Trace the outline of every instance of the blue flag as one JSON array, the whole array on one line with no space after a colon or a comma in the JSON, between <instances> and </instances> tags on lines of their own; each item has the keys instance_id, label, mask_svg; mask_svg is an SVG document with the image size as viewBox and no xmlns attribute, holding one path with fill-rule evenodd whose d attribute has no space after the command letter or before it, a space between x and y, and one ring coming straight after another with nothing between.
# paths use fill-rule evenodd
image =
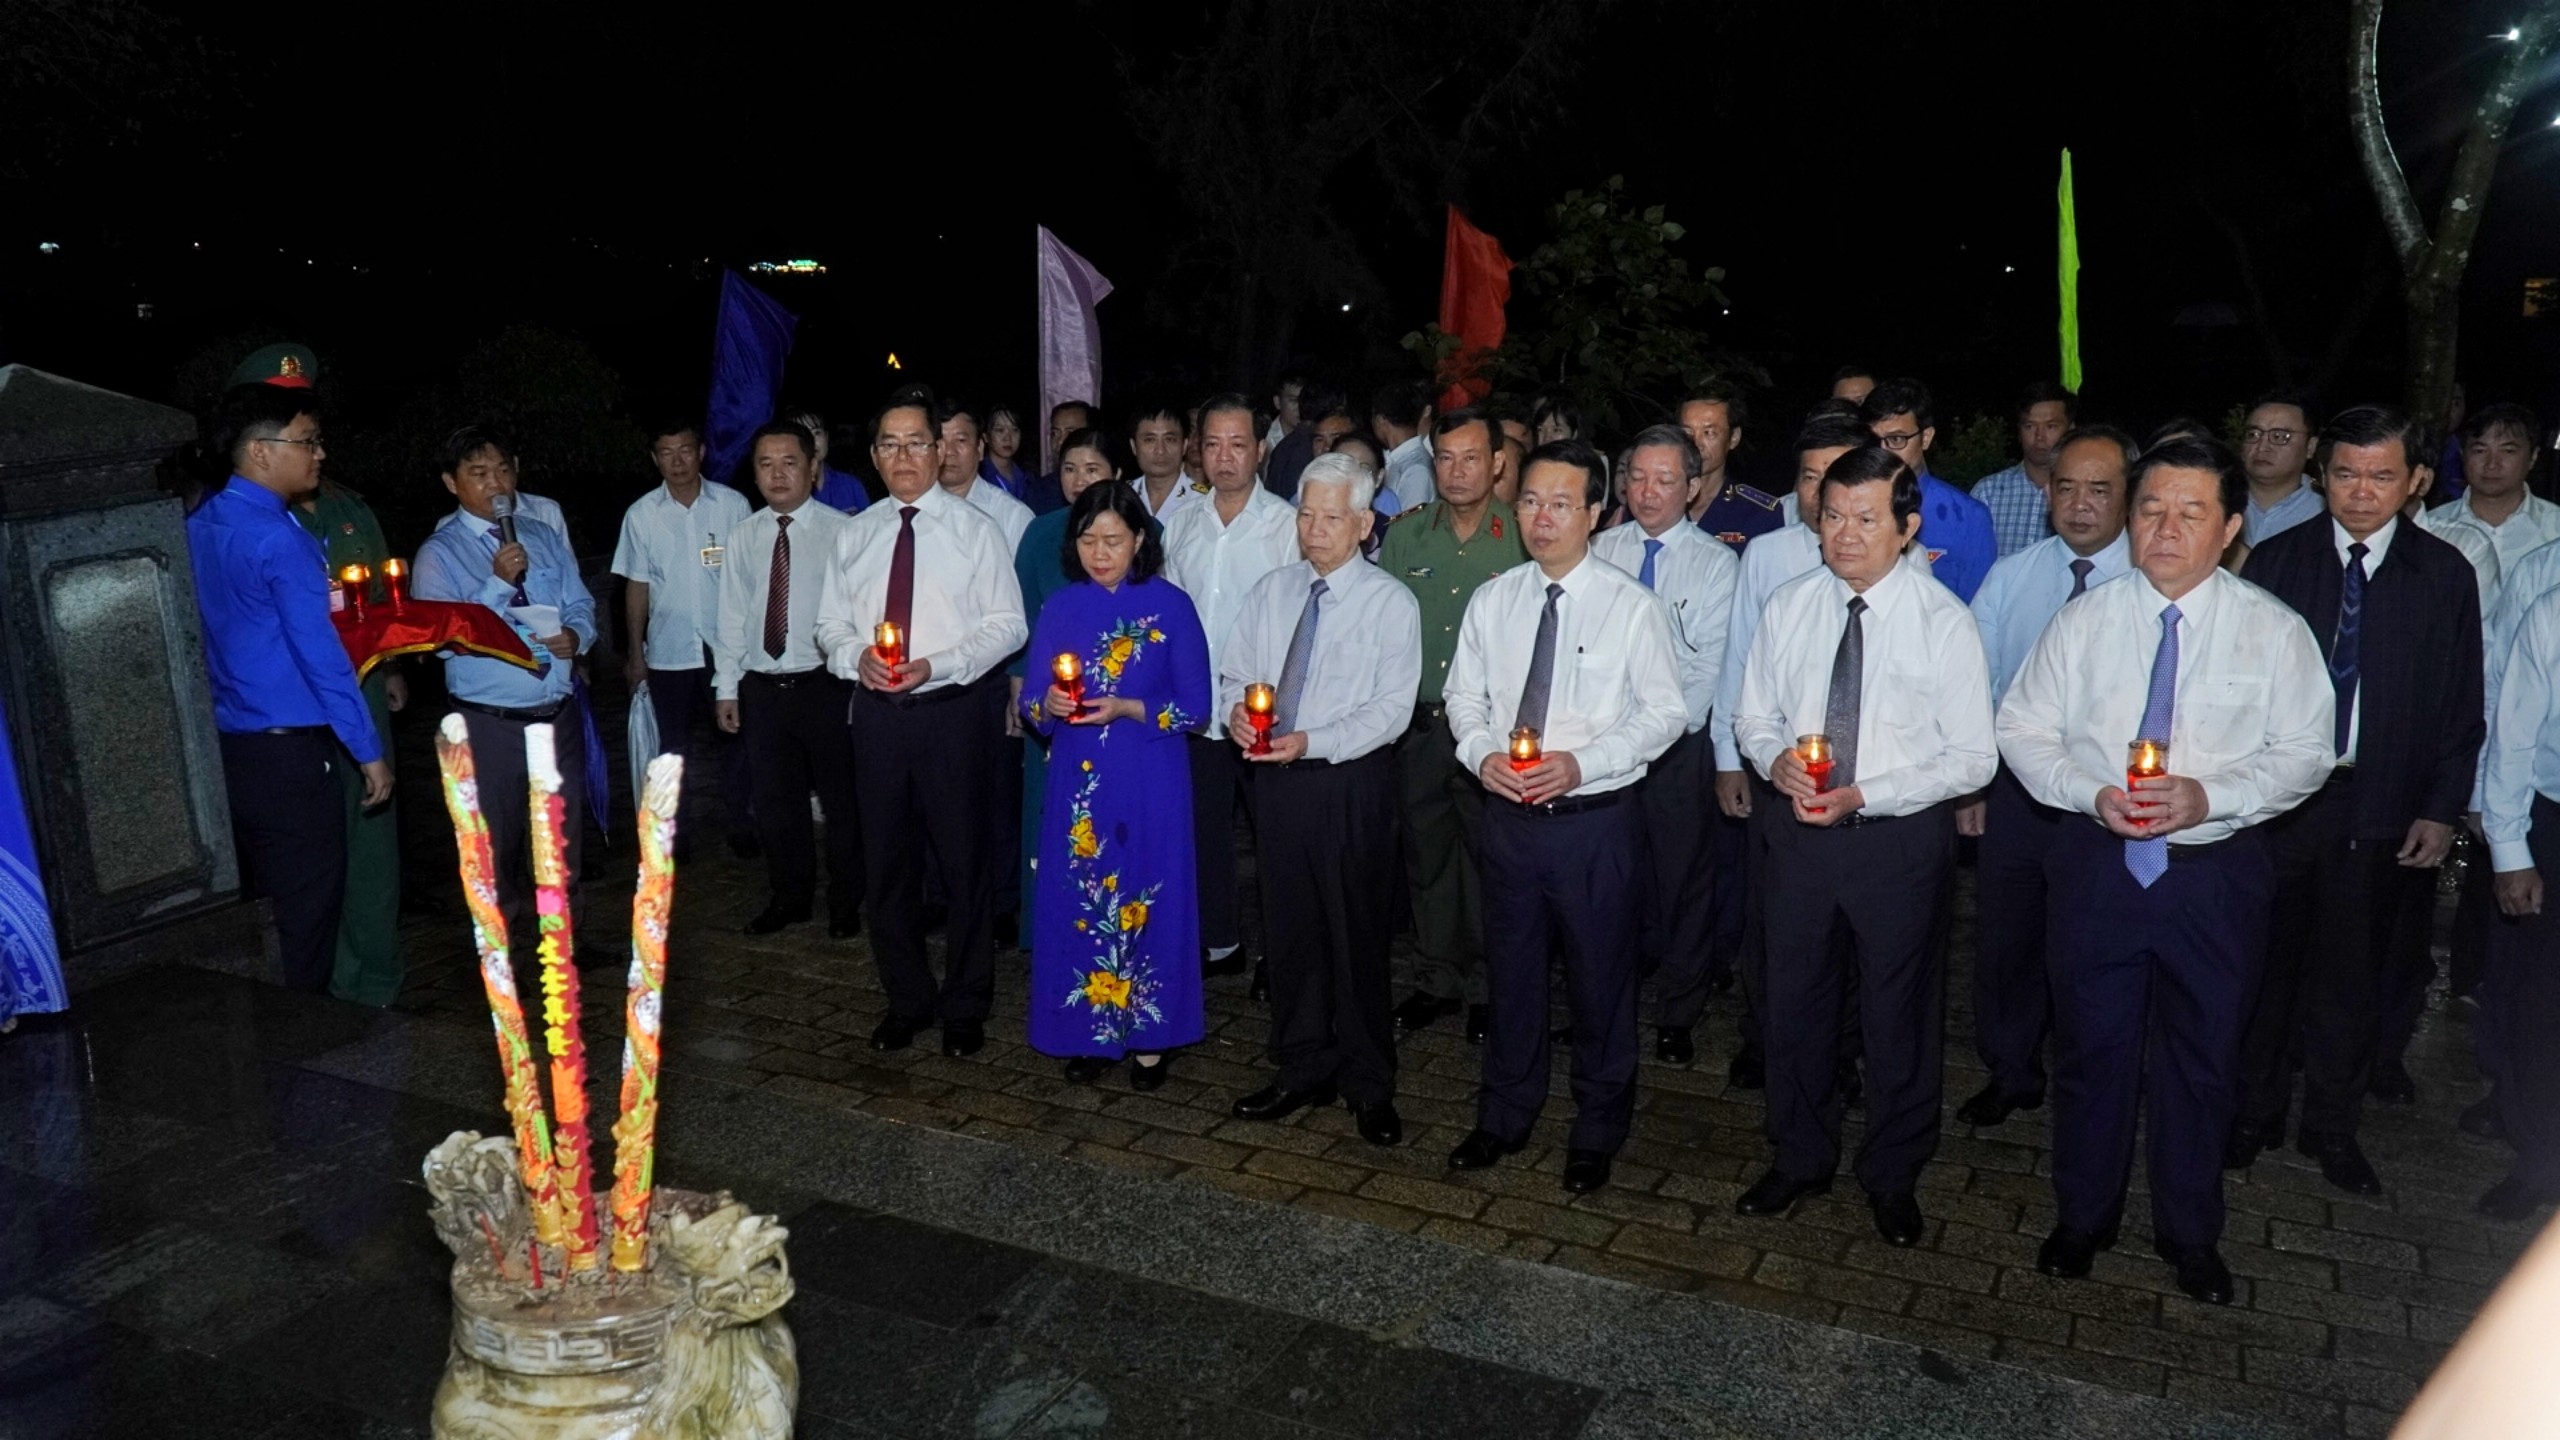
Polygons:
<instances>
[{"instance_id":1,"label":"blue flag","mask_svg":"<svg viewBox=\"0 0 2560 1440\"><path fill-rule=\"evenodd\" d=\"M706 418L705 476L723 483L736 485L738 467L746 460L752 433L771 419L779 398L785 362L793 343L798 318L733 271L724 271Z\"/></svg>"},{"instance_id":2,"label":"blue flag","mask_svg":"<svg viewBox=\"0 0 2560 1440\"><path fill-rule=\"evenodd\" d=\"M54 929L42 883L40 865L19 786L12 747L7 744L5 716L0 716L0 1021L20 1014L57 1012L67 1008L67 996Z\"/></svg>"}]
</instances>

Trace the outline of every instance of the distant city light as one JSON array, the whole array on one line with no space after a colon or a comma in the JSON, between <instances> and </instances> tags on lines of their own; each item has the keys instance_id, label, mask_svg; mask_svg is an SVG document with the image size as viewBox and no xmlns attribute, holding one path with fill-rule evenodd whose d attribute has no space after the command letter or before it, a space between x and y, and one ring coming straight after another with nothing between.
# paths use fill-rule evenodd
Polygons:
<instances>
[{"instance_id":1,"label":"distant city light","mask_svg":"<svg viewBox=\"0 0 2560 1440\"><path fill-rule=\"evenodd\" d=\"M2003 269L2005 274L2011 273L2015 273L2015 265L2004 265Z\"/></svg>"},{"instance_id":2,"label":"distant city light","mask_svg":"<svg viewBox=\"0 0 2560 1440\"><path fill-rule=\"evenodd\" d=\"M138 302L135 307L136 318L142 320L149 320L153 318L155 307L151 302Z\"/></svg>"},{"instance_id":3,"label":"distant city light","mask_svg":"<svg viewBox=\"0 0 2560 1440\"><path fill-rule=\"evenodd\" d=\"M1352 302L1345 302L1340 306L1342 313L1350 313L1353 308Z\"/></svg>"},{"instance_id":4,"label":"distant city light","mask_svg":"<svg viewBox=\"0 0 2560 1440\"><path fill-rule=\"evenodd\" d=\"M58 253L61 247L58 243L50 241L39 242L38 250L42 253L48 255Z\"/></svg>"},{"instance_id":5,"label":"distant city light","mask_svg":"<svg viewBox=\"0 0 2560 1440\"><path fill-rule=\"evenodd\" d=\"M780 261L759 261L751 263L749 269L753 274L824 275L827 267L813 259L791 259Z\"/></svg>"},{"instance_id":6,"label":"distant city light","mask_svg":"<svg viewBox=\"0 0 2560 1440\"><path fill-rule=\"evenodd\" d=\"M2520 27L2512 27L2502 35L2490 37L2508 42L2518 41L2521 37Z\"/></svg>"},{"instance_id":7,"label":"distant city light","mask_svg":"<svg viewBox=\"0 0 2560 1440\"><path fill-rule=\"evenodd\" d=\"M903 367L897 355L892 351L887 358L887 368L900 371Z\"/></svg>"}]
</instances>

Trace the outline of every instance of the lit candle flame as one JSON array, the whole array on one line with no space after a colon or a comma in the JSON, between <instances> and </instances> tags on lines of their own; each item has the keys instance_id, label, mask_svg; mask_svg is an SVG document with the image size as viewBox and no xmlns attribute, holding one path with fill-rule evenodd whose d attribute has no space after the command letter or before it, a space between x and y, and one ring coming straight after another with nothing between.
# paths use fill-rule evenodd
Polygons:
<instances>
[{"instance_id":1,"label":"lit candle flame","mask_svg":"<svg viewBox=\"0 0 2560 1440\"><path fill-rule=\"evenodd\" d=\"M370 577L370 572L366 566L360 563L345 566L340 573L341 583L352 588L365 584Z\"/></svg>"},{"instance_id":2,"label":"lit candle flame","mask_svg":"<svg viewBox=\"0 0 2560 1440\"><path fill-rule=\"evenodd\" d=\"M1537 761L1541 758L1539 730L1523 725L1511 733L1510 754L1515 763L1526 765Z\"/></svg>"},{"instance_id":3,"label":"lit candle flame","mask_svg":"<svg viewBox=\"0 0 2560 1440\"><path fill-rule=\"evenodd\" d=\"M1248 711L1255 715L1268 715L1274 710L1276 703L1276 693L1271 685L1257 683L1248 686L1245 699Z\"/></svg>"},{"instance_id":4,"label":"lit candle flame","mask_svg":"<svg viewBox=\"0 0 2560 1440\"><path fill-rule=\"evenodd\" d=\"M1081 658L1072 652L1062 652L1053 661L1053 673L1060 682L1071 685L1081 678Z\"/></svg>"}]
</instances>

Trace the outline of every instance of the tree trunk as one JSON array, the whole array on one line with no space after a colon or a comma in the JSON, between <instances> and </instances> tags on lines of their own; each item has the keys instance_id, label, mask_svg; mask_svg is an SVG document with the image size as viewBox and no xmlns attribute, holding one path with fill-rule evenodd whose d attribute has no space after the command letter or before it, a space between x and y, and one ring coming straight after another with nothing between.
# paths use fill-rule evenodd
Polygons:
<instances>
[{"instance_id":1,"label":"tree trunk","mask_svg":"<svg viewBox=\"0 0 2560 1440\"><path fill-rule=\"evenodd\" d=\"M2429 435L2440 435L2451 414L2461 297L2459 283L2432 284L2422 278L2410 281L2403 289L2407 342L2405 407ZM2417 458L2432 465L2433 454Z\"/></svg>"}]
</instances>

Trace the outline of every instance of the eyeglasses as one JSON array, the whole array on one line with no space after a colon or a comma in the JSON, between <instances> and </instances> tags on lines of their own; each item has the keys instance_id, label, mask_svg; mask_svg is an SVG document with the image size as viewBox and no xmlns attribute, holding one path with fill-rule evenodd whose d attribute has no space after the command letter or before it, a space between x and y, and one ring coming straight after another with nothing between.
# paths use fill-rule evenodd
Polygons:
<instances>
[{"instance_id":1,"label":"eyeglasses","mask_svg":"<svg viewBox=\"0 0 2560 1440\"><path fill-rule=\"evenodd\" d=\"M1878 433L1875 438L1889 450L1899 452L1919 438L1919 431L1906 432Z\"/></svg>"},{"instance_id":2,"label":"eyeglasses","mask_svg":"<svg viewBox=\"0 0 2560 1440\"><path fill-rule=\"evenodd\" d=\"M2281 447L2288 446L2298 438L2298 432L2285 429L2264 429L2257 427L2248 427L2242 433L2243 445L2254 446L2263 443Z\"/></svg>"},{"instance_id":3,"label":"eyeglasses","mask_svg":"<svg viewBox=\"0 0 2560 1440\"><path fill-rule=\"evenodd\" d=\"M251 443L272 443L307 446L316 451L325 448L325 441L317 436L305 439L297 439L279 436L273 437L260 437Z\"/></svg>"},{"instance_id":4,"label":"eyeglasses","mask_svg":"<svg viewBox=\"0 0 2560 1440\"><path fill-rule=\"evenodd\" d=\"M872 448L875 454L886 457L903 454L913 457L920 457L930 453L938 442L930 439L920 439L896 440L885 439L875 441Z\"/></svg>"}]
</instances>

